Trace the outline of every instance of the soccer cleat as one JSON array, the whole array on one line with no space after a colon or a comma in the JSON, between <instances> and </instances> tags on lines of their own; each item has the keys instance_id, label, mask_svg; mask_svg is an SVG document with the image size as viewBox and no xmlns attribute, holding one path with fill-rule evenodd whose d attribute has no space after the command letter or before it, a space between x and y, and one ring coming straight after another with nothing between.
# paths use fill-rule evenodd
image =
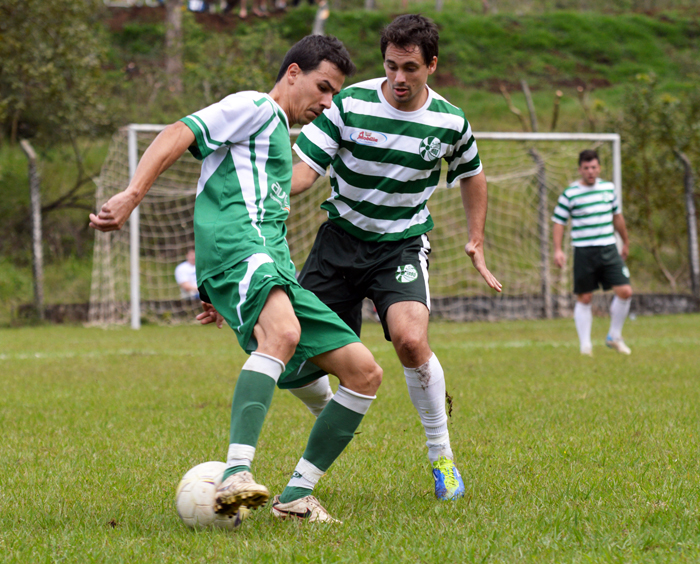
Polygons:
<instances>
[{"instance_id":1,"label":"soccer cleat","mask_svg":"<svg viewBox=\"0 0 700 564\"><path fill-rule=\"evenodd\" d=\"M592 357L593 355L592 347L590 346L588 347L582 347L580 350L581 355Z\"/></svg>"},{"instance_id":2,"label":"soccer cleat","mask_svg":"<svg viewBox=\"0 0 700 564\"><path fill-rule=\"evenodd\" d=\"M465 492L465 487L460 474L453 461L445 457L440 457L437 461L432 463L433 469L432 471L435 482L435 494L438 500L450 500L463 497Z\"/></svg>"},{"instance_id":3,"label":"soccer cleat","mask_svg":"<svg viewBox=\"0 0 700 564\"><path fill-rule=\"evenodd\" d=\"M229 515L237 513L240 507L244 506L248 509L256 509L257 507L265 505L269 498L269 491L264 485L258 484L254 481L251 473L247 471L243 471L232 475L222 482L217 491L215 497L215 512L218 514L224 514Z\"/></svg>"},{"instance_id":4,"label":"soccer cleat","mask_svg":"<svg viewBox=\"0 0 700 564\"><path fill-rule=\"evenodd\" d=\"M614 340L608 335L606 339L606 346L622 354L629 355L631 354L631 350L624 342L621 338Z\"/></svg>"},{"instance_id":5,"label":"soccer cleat","mask_svg":"<svg viewBox=\"0 0 700 564\"><path fill-rule=\"evenodd\" d=\"M289 518L296 518L310 522L339 523L343 522L333 518L314 496L310 495L304 497L287 503L280 503L280 495L274 497L271 510L273 516L281 520Z\"/></svg>"}]
</instances>

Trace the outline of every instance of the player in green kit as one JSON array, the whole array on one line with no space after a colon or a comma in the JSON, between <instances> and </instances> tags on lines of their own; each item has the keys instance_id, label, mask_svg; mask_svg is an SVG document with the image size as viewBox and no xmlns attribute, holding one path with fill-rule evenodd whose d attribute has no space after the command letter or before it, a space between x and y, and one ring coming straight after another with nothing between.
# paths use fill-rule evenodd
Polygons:
<instances>
[{"instance_id":1,"label":"player in green kit","mask_svg":"<svg viewBox=\"0 0 700 564\"><path fill-rule=\"evenodd\" d=\"M331 372L340 379L339 390L318 416L304 452L285 490L273 500L272 513L277 518L299 517L311 521L335 521L312 494L316 483L348 444L374 398L383 374L369 351L335 313L297 283L285 236L291 184L292 156L289 138L290 123L308 124L331 105L333 95L338 93L346 76L356 70L341 42L332 37L308 36L293 46L284 59L275 86L269 94L250 91L234 94L165 128L144 154L128 188L108 201L98 215L90 214L92 227L105 231L119 229L159 175L187 150L203 162L195 206L194 229L198 284L205 311L197 317L204 324L215 322L221 328L223 317L236 334L240 346L251 355L242 368L233 397L227 468L216 496L217 512L233 515L242 505L253 509L268 502L269 489L253 480L251 467L261 429L276 386L287 389L303 386Z\"/></svg>"},{"instance_id":2,"label":"player in green kit","mask_svg":"<svg viewBox=\"0 0 700 564\"><path fill-rule=\"evenodd\" d=\"M485 266L483 248L487 198L487 185L471 127L463 112L428 87L427 81L438 65L438 30L434 23L421 15L401 15L384 29L380 42L386 76L352 85L334 97L333 105L318 119L303 128L294 148L302 161L293 168L292 195L305 191L328 168L333 193L322 205L329 218L321 227L299 279L301 285L313 292L360 335L361 305L365 296L373 299L387 339L392 342L403 368L410 398L424 426L436 497L442 501L463 497L465 489L451 449L445 406L446 384L442 366L428 344L428 324L430 308L428 265L430 246L427 234L434 226L426 203L439 183L442 160L447 163L447 186L459 186L468 223L469 239L464 249L489 286L500 292L501 285ZM316 383L315 394L304 388L293 393L317 409L333 395Z\"/></svg>"}]
</instances>

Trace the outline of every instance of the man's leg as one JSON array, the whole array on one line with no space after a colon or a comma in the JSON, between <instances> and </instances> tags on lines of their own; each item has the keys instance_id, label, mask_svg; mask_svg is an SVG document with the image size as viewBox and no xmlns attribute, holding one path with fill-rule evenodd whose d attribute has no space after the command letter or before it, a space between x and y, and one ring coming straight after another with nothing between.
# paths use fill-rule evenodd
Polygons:
<instances>
[{"instance_id":1,"label":"man's leg","mask_svg":"<svg viewBox=\"0 0 700 564\"><path fill-rule=\"evenodd\" d=\"M592 330L592 293L583 293L576 296L576 302L574 310L574 320L580 343L580 350L581 354L590 356L592 353L591 328Z\"/></svg>"},{"instance_id":2,"label":"man's leg","mask_svg":"<svg viewBox=\"0 0 700 564\"><path fill-rule=\"evenodd\" d=\"M254 329L254 335L259 346L244 365L238 379L232 401L230 439L226 468L221 485L216 493L216 512L232 514L242 505L254 508L265 504L270 494L265 486L255 483L250 471L257 443L278 380L286 364L291 358L299 340L300 328L289 299L281 288L275 287L270 292Z\"/></svg>"},{"instance_id":3,"label":"man's leg","mask_svg":"<svg viewBox=\"0 0 700 564\"><path fill-rule=\"evenodd\" d=\"M392 342L403 367L410 398L420 417L427 439L428 457L433 469L437 498L445 500L464 496L464 486L460 475L454 464L447 424L447 415L445 406L446 388L444 373L440 363L428 344L428 329L429 311L424 304L414 301L406 301L392 304L387 311L386 320Z\"/></svg>"},{"instance_id":4,"label":"man's leg","mask_svg":"<svg viewBox=\"0 0 700 564\"><path fill-rule=\"evenodd\" d=\"M621 285L613 287L615 295L611 303L610 310L611 320L610 327L606 341L607 346L623 354L631 354L631 351L624 342L621 335L623 326L629 312L631 302L632 290L631 285Z\"/></svg>"},{"instance_id":5,"label":"man's leg","mask_svg":"<svg viewBox=\"0 0 700 564\"><path fill-rule=\"evenodd\" d=\"M338 391L319 414L310 434L306 449L282 495L275 498L272 508L273 515L279 518L295 517L308 519L312 521L335 521L312 495L315 485L349 443L372 402L382 379L382 370L376 363L370 351L360 343L353 343L309 359L320 368L337 376L341 382Z\"/></svg>"},{"instance_id":6,"label":"man's leg","mask_svg":"<svg viewBox=\"0 0 700 564\"><path fill-rule=\"evenodd\" d=\"M293 388L289 390L292 394L301 400L315 417L318 417L328 403L332 399L334 395L330 386L329 377L326 375L307 385L300 388Z\"/></svg>"}]
</instances>

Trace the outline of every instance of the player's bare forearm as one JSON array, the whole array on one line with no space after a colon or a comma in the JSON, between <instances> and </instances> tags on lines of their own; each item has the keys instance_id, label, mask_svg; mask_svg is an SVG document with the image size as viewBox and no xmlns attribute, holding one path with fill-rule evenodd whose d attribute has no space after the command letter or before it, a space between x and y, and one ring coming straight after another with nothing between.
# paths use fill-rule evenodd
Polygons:
<instances>
[{"instance_id":1,"label":"player's bare forearm","mask_svg":"<svg viewBox=\"0 0 700 564\"><path fill-rule=\"evenodd\" d=\"M502 292L502 285L489 270L486 266L483 249L488 197L486 178L483 171L477 175L459 180L462 201L468 225L468 232L469 240L465 247L465 251L472 261L474 266L484 279L488 286L499 292Z\"/></svg>"},{"instance_id":2,"label":"player's bare forearm","mask_svg":"<svg viewBox=\"0 0 700 564\"><path fill-rule=\"evenodd\" d=\"M303 161L302 161L294 165L291 184L291 197L300 194L309 189L320 175L313 169Z\"/></svg>"},{"instance_id":3,"label":"player's bare forearm","mask_svg":"<svg viewBox=\"0 0 700 564\"><path fill-rule=\"evenodd\" d=\"M194 142L195 138L191 130L182 122L177 122L165 128L156 138L148 148L141 159L128 187L108 200L102 207L98 214L90 214L90 227L102 231L111 231L121 229L133 211L146 194L160 174L169 168L187 149Z\"/></svg>"},{"instance_id":4,"label":"player's bare forearm","mask_svg":"<svg viewBox=\"0 0 700 564\"><path fill-rule=\"evenodd\" d=\"M613 226L620 236L622 240L623 245L620 253L623 260L626 260L629 253L629 244L628 233L626 229L626 224L624 218L621 214L613 214Z\"/></svg>"},{"instance_id":5,"label":"player's bare forearm","mask_svg":"<svg viewBox=\"0 0 700 564\"><path fill-rule=\"evenodd\" d=\"M629 244L628 237L628 233L626 228L626 224L624 218L622 214L614 214L613 217L613 225L615 229L619 234L624 244L627 245Z\"/></svg>"},{"instance_id":6,"label":"player's bare forearm","mask_svg":"<svg viewBox=\"0 0 700 564\"><path fill-rule=\"evenodd\" d=\"M554 251L554 262L557 267L562 268L566 261L566 256L562 249L562 245L565 227L562 224L554 222L552 230Z\"/></svg>"}]
</instances>

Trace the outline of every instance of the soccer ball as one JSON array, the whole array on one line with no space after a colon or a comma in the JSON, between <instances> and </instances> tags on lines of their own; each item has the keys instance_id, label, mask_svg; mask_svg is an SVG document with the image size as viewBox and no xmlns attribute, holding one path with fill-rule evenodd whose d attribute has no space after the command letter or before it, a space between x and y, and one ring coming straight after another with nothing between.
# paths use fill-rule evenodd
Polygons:
<instances>
[{"instance_id":1,"label":"soccer ball","mask_svg":"<svg viewBox=\"0 0 700 564\"><path fill-rule=\"evenodd\" d=\"M238 527L250 511L242 506L235 515L219 515L214 512L216 490L221 483L224 471L226 467L225 463L217 461L210 461L195 466L184 475L177 488L175 499L178 514L184 524L191 528L199 528L214 527L232 530Z\"/></svg>"}]
</instances>

